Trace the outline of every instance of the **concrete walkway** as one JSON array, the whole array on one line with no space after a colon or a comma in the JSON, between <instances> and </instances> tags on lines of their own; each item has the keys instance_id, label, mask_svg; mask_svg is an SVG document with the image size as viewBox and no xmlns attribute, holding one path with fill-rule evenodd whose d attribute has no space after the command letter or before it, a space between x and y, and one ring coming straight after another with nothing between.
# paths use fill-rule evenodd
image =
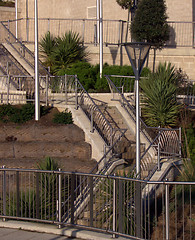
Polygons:
<instances>
[{"instance_id":1,"label":"concrete walkway","mask_svg":"<svg viewBox=\"0 0 195 240\"><path fill-rule=\"evenodd\" d=\"M84 230L76 228L66 227L59 229L56 225L39 223L21 221L17 221L9 220L4 222L0 219L0 239L3 240L38 240L53 240L72 239L99 240L109 240L113 239L111 234L101 233L94 231ZM124 240L131 239L131 238L118 237L117 240Z\"/></svg>"},{"instance_id":2,"label":"concrete walkway","mask_svg":"<svg viewBox=\"0 0 195 240\"><path fill-rule=\"evenodd\" d=\"M38 240L61 240L76 239L74 238L70 238L53 234L40 233L27 231L23 230L14 229L8 228L0 228L0 239L3 240Z\"/></svg>"}]
</instances>

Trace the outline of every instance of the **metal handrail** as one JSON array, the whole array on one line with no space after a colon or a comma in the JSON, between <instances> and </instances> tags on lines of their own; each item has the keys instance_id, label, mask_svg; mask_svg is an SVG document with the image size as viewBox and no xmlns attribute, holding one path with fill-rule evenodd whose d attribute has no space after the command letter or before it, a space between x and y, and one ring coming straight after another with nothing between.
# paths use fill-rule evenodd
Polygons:
<instances>
[{"instance_id":1,"label":"metal handrail","mask_svg":"<svg viewBox=\"0 0 195 240\"><path fill-rule=\"evenodd\" d=\"M111 80L110 77L111 76L118 77L117 75L105 75L106 78L109 83L109 84L120 96L122 100L122 102L120 99L121 104L126 110L129 115L134 122L135 124L136 120L136 116L135 118L136 112L135 114L135 109L124 96L124 94L120 92L120 91ZM147 125L146 124L140 116L139 118L141 125L141 131L149 143L150 145L154 138L146 129L157 130L157 132L162 131L176 131L180 129L178 128L173 129L165 128L155 127L151 127ZM126 107L127 106L130 110L131 111L130 113ZM127 76L122 76L124 77L126 77Z\"/></svg>"},{"instance_id":2,"label":"metal handrail","mask_svg":"<svg viewBox=\"0 0 195 240\"><path fill-rule=\"evenodd\" d=\"M25 61L32 67L34 68L34 66L35 58L33 53L18 39L15 36L7 27L8 26L5 26L3 22L0 22L1 24L8 33L8 35L11 35L13 37L14 41L14 43L19 44L22 48L23 49L26 51L33 60L34 61L30 62L23 56L22 56ZM41 68L45 73L45 74L50 75L51 75L42 64L39 59L39 65ZM21 55L21 53L17 50L16 49L11 42L7 39L6 40L18 53L19 54Z\"/></svg>"}]
</instances>

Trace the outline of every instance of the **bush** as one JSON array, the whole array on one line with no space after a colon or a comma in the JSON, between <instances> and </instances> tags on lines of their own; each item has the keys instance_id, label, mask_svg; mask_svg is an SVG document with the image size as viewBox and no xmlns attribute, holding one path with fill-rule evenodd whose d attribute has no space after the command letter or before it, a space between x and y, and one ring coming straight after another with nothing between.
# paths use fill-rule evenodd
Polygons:
<instances>
[{"instance_id":1,"label":"bush","mask_svg":"<svg viewBox=\"0 0 195 240\"><path fill-rule=\"evenodd\" d=\"M73 123L72 114L71 112L68 112L67 108L65 111L55 114L53 120L54 123L63 124L71 124Z\"/></svg>"},{"instance_id":2,"label":"bush","mask_svg":"<svg viewBox=\"0 0 195 240\"><path fill-rule=\"evenodd\" d=\"M30 103L28 103L21 106L16 106L8 104L6 105L7 104L0 105L0 121L3 122L25 123L26 122L33 119L35 114L35 105ZM40 108L40 115L42 116L46 114L48 112L49 108L42 106Z\"/></svg>"}]
</instances>

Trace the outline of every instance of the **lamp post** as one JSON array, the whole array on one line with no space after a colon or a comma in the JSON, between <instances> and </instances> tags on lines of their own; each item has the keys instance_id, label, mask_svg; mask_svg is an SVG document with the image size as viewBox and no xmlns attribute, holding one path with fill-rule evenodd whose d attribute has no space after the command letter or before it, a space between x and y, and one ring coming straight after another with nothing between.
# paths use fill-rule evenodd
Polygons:
<instances>
[{"instance_id":1,"label":"lamp post","mask_svg":"<svg viewBox=\"0 0 195 240\"><path fill-rule=\"evenodd\" d=\"M40 107L39 90L39 70L38 63L39 59L38 54L38 7L37 0L35 0L34 9L35 27L35 119L37 122L40 118Z\"/></svg>"},{"instance_id":2,"label":"lamp post","mask_svg":"<svg viewBox=\"0 0 195 240\"><path fill-rule=\"evenodd\" d=\"M149 53L150 49L150 45L146 43L139 43L133 42L131 43L124 43L125 48L131 64L135 75L136 96L136 175L138 179L141 177L140 160L140 115L139 94L139 79L146 59ZM136 235L137 237L141 237L141 184L138 180L135 185L135 198L136 218Z\"/></svg>"},{"instance_id":3,"label":"lamp post","mask_svg":"<svg viewBox=\"0 0 195 240\"><path fill-rule=\"evenodd\" d=\"M139 79L146 59L149 53L150 48L150 44L144 43L140 43L133 42L129 43L124 43L125 48L128 56L135 75L136 96L136 172L138 179L140 176L140 115L139 96Z\"/></svg>"}]
</instances>

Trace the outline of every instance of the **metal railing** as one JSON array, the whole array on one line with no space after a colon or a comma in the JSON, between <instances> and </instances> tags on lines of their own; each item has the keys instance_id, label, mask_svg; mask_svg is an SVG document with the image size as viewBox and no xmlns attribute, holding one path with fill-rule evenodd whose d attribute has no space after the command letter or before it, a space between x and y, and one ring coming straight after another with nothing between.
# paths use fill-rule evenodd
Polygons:
<instances>
[{"instance_id":1,"label":"metal railing","mask_svg":"<svg viewBox=\"0 0 195 240\"><path fill-rule=\"evenodd\" d=\"M5 32L6 33L4 41L1 43L7 43L11 46L14 51L15 52L21 56L21 58L25 60L25 61L32 69L34 72L35 64L35 58L34 53L33 53L18 39L15 36L9 29L8 26L4 25L6 24L2 22L0 22L0 26L1 32ZM50 75L50 74L41 63L39 60L39 71L40 75L46 75L46 74Z\"/></svg>"},{"instance_id":2,"label":"metal railing","mask_svg":"<svg viewBox=\"0 0 195 240\"><path fill-rule=\"evenodd\" d=\"M92 99L79 81L75 75L66 75L64 76L40 76L40 86L44 85L44 88L40 88L40 100L42 104L74 104L76 109L79 107L83 110L89 119L91 123L91 133L96 129L106 143L108 147L112 147L113 143L123 135L126 130L113 127L106 118L101 109L103 102ZM18 91L18 95L15 100L18 104L19 98L17 97L21 94L23 96L26 95L26 102L34 102L35 90L34 76L18 76L6 75L4 76L0 76L0 83L5 90L2 92L2 96L1 103L13 103L14 99L10 100L10 95L16 92L11 92L11 89ZM25 100L22 96L22 103Z\"/></svg>"},{"instance_id":3,"label":"metal railing","mask_svg":"<svg viewBox=\"0 0 195 240\"><path fill-rule=\"evenodd\" d=\"M39 18L39 40L48 30L55 36L59 36L63 35L67 31L73 31L79 33L82 39L85 44L92 44L96 45L99 43L98 28L98 21L95 19L73 19L43 18ZM170 35L169 40L166 44L167 47L175 48L176 47L194 47L195 41L195 36L194 32L195 28L195 22L169 21L168 22L170 29ZM131 37L129 29L131 23L126 21L118 20L103 20L103 43L119 44L127 41L131 41ZM25 42L34 42L34 18L22 18L17 20L18 24L18 39ZM16 31L16 20L10 20L3 22L14 35ZM1 39L4 35L3 31Z\"/></svg>"},{"instance_id":4,"label":"metal railing","mask_svg":"<svg viewBox=\"0 0 195 240\"><path fill-rule=\"evenodd\" d=\"M4 220L14 219L27 221L42 222L54 224L61 226L78 226L81 228L104 232L117 236L125 236L131 239L193 239L194 235L194 217L195 211L194 206L195 182L167 182L169 181L157 182L144 181L123 177L104 175L66 172L62 171L26 170L27 169L8 169L4 168L0 168L0 217ZM89 189L89 200L82 215L76 216L75 200L79 197L86 188ZM141 201L141 208L139 208L135 199L137 193L140 197ZM68 212L69 216L66 221L62 221L63 212ZM140 193L138 186L146 186ZM153 188L152 194L148 194L148 189ZM94 187L97 179L100 183ZM138 213L141 221L137 221Z\"/></svg>"},{"instance_id":5,"label":"metal railing","mask_svg":"<svg viewBox=\"0 0 195 240\"><path fill-rule=\"evenodd\" d=\"M141 157L141 163L143 169L147 169L150 164L155 161L144 161L144 157L152 147L155 151L157 157L158 169L160 168L160 159L162 158L177 157L181 157L181 128L176 129L172 129L156 127L148 127L140 116L140 130L149 145ZM120 102L122 107L124 108L134 123L136 122L136 116L134 102L132 99L128 100L124 97L124 87L126 82L127 76L105 75L109 85L111 92L113 95L113 100L116 100ZM113 82L113 81L120 85L118 89ZM125 89L128 91L129 87L127 86ZM119 78L121 80L115 80ZM111 77L113 80L112 82ZM124 84L123 82L124 79ZM130 85L131 87L131 82Z\"/></svg>"}]
</instances>

